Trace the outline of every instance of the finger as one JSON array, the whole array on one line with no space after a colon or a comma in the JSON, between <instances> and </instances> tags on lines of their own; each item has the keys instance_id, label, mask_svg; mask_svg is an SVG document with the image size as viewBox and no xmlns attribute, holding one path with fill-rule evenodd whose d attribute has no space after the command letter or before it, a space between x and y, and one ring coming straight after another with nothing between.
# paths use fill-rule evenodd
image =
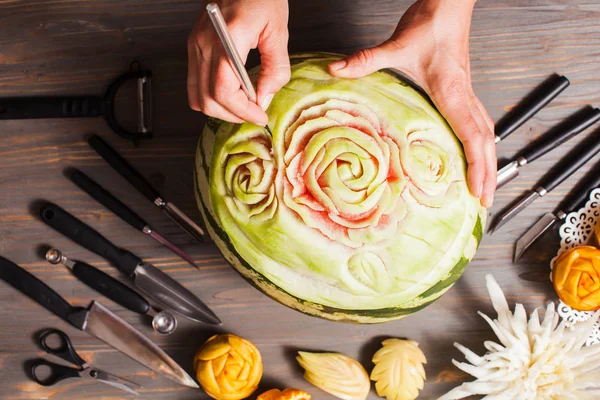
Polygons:
<instances>
[{"instance_id":1,"label":"finger","mask_svg":"<svg viewBox=\"0 0 600 400\"><path fill-rule=\"evenodd\" d=\"M402 58L401 53L402 49L395 41L389 40L377 47L361 50L344 59L329 64L328 69L330 74L334 76L348 78L356 78L368 75L381 69L392 66L396 64L395 60Z\"/></svg>"},{"instance_id":2,"label":"finger","mask_svg":"<svg viewBox=\"0 0 600 400\"><path fill-rule=\"evenodd\" d=\"M200 53L200 49L197 50L198 74L200 77L200 84L198 90L201 111L205 114L226 121L237 123L241 123L245 121L238 117L226 109L213 98L210 93L210 86L212 71L212 67L213 63L209 60L205 60Z\"/></svg>"},{"instance_id":3,"label":"finger","mask_svg":"<svg viewBox=\"0 0 600 400\"><path fill-rule=\"evenodd\" d=\"M470 100L469 90L466 86L466 80L456 77L442 82L433 86L431 96L439 110L446 119L463 145L468 166L467 173L467 179L471 194L480 199L483 191L483 184L486 174L486 154L484 149L486 133L488 129L479 112L479 119L473 114L473 109L479 111L474 103L471 107L472 100ZM476 120L480 119L480 125Z\"/></svg>"},{"instance_id":4,"label":"finger","mask_svg":"<svg viewBox=\"0 0 600 400\"><path fill-rule=\"evenodd\" d=\"M249 100L246 94L242 90L239 82L225 55L218 58L213 58L213 71L211 72L212 78L209 83L210 97L212 99L226 110L238 118L264 127L268 123L268 118L265 112L255 103Z\"/></svg>"},{"instance_id":5,"label":"finger","mask_svg":"<svg viewBox=\"0 0 600 400\"><path fill-rule=\"evenodd\" d=\"M257 102L263 110L267 109L273 97L285 84L289 82L291 74L288 50L287 48L289 35L287 29L270 33L259 41L258 45L258 49L261 55L261 71L258 77L257 84Z\"/></svg>"},{"instance_id":6,"label":"finger","mask_svg":"<svg viewBox=\"0 0 600 400\"><path fill-rule=\"evenodd\" d=\"M475 95L474 99L477 106L486 123L490 133L490 139L486 141L485 151L486 169L486 175L484 179L482 197L482 205L487 208L491 208L497 183L497 167L496 146L494 140L495 133L494 132L494 124L489 114L479 99Z\"/></svg>"},{"instance_id":7,"label":"finger","mask_svg":"<svg viewBox=\"0 0 600 400\"><path fill-rule=\"evenodd\" d=\"M195 40L191 37L189 38L187 47L188 53L188 65L187 88L188 103L191 108L196 111L201 111L200 107L199 94L199 84L198 63Z\"/></svg>"}]
</instances>

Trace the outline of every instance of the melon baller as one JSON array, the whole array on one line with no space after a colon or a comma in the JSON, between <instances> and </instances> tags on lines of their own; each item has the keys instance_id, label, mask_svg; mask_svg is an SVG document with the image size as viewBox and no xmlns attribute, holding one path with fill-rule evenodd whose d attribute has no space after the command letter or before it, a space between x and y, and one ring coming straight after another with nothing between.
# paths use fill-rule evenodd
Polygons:
<instances>
[{"instance_id":1,"label":"melon baller","mask_svg":"<svg viewBox=\"0 0 600 400\"><path fill-rule=\"evenodd\" d=\"M103 116L109 127L118 135L128 140L150 139L152 135L152 94L151 90L152 74L150 70L143 70L138 62L134 61L130 66L130 71L120 76L110 84L103 97L91 96L57 96L23 97L0 98L0 120L28 119L96 117ZM137 131L131 131L125 128L120 124L115 115L115 98L117 93L125 83L137 80Z\"/></svg>"}]
</instances>

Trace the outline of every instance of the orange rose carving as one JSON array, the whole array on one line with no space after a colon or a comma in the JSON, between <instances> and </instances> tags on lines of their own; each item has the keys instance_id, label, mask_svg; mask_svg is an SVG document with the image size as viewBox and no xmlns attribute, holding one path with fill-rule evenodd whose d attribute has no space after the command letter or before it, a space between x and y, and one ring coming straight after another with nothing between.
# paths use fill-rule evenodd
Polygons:
<instances>
[{"instance_id":1,"label":"orange rose carving","mask_svg":"<svg viewBox=\"0 0 600 400\"><path fill-rule=\"evenodd\" d=\"M600 308L600 250L591 246L578 246L561 254L554 263L552 274L552 278L555 289L560 299L566 304L572 308L582 311L591 311Z\"/></svg>"},{"instance_id":2,"label":"orange rose carving","mask_svg":"<svg viewBox=\"0 0 600 400\"><path fill-rule=\"evenodd\" d=\"M304 391L297 389L288 388L282 391L276 389L272 389L268 391L263 393L257 397L257 400L311 400L311 395Z\"/></svg>"}]
</instances>

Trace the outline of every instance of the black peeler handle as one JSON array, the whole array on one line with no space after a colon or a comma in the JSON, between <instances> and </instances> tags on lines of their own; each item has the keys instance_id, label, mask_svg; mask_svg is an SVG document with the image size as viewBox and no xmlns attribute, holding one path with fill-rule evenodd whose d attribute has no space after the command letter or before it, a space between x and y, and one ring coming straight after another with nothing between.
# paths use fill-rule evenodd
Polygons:
<instances>
[{"instance_id":1,"label":"black peeler handle","mask_svg":"<svg viewBox=\"0 0 600 400\"><path fill-rule=\"evenodd\" d=\"M0 120L13 119L65 118L96 117L102 114L102 99L90 96L84 97L68 97L21 97L0 99Z\"/></svg>"}]
</instances>

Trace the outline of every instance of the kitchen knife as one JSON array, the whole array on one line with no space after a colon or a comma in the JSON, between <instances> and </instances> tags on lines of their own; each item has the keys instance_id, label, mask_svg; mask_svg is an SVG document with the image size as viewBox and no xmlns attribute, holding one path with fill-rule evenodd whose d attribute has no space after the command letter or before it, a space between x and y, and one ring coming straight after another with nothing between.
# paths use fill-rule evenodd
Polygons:
<instances>
[{"instance_id":1,"label":"kitchen knife","mask_svg":"<svg viewBox=\"0 0 600 400\"><path fill-rule=\"evenodd\" d=\"M93 149L103 158L122 176L141 193L158 207L168 216L181 227L191 236L197 240L203 242L204 231L178 208L173 203L166 201L154 187L132 166L101 138L97 135L93 135L88 142Z\"/></svg>"},{"instance_id":2,"label":"kitchen knife","mask_svg":"<svg viewBox=\"0 0 600 400\"><path fill-rule=\"evenodd\" d=\"M596 131L591 134L574 148L553 167L547 172L532 191L531 191L507 211L499 216L492 225L491 230L492 233L496 231L538 198L544 196L570 176L600 151L600 131Z\"/></svg>"},{"instance_id":3,"label":"kitchen knife","mask_svg":"<svg viewBox=\"0 0 600 400\"><path fill-rule=\"evenodd\" d=\"M170 242L152 228L138 215L104 188L97 183L85 174L79 170L73 168L68 175L71 180L78 186L92 197L134 228L151 237L168 248L173 252L193 266L198 268L190 256Z\"/></svg>"},{"instance_id":4,"label":"kitchen knife","mask_svg":"<svg viewBox=\"0 0 600 400\"><path fill-rule=\"evenodd\" d=\"M498 171L497 176L497 190L518 176L520 168L542 156L565 142L586 129L600 120L600 109L586 106L558 124L553 127L541 137L525 149L505 166Z\"/></svg>"},{"instance_id":5,"label":"kitchen knife","mask_svg":"<svg viewBox=\"0 0 600 400\"><path fill-rule=\"evenodd\" d=\"M197 384L178 364L156 345L133 327L96 301L92 301L87 308L72 306L58 294L43 282L19 266L0 256L0 278L73 326L88 333L101 340L148 368L178 383L194 388L198 388Z\"/></svg>"},{"instance_id":6,"label":"kitchen knife","mask_svg":"<svg viewBox=\"0 0 600 400\"><path fill-rule=\"evenodd\" d=\"M516 244L513 262L516 263L530 246L550 228L558 221L564 220L568 214L584 206L588 198L590 191L600 186L600 163L597 163L593 169L589 172L584 179L580 180L576 186L552 213L547 213L543 216L520 237Z\"/></svg>"},{"instance_id":7,"label":"kitchen knife","mask_svg":"<svg viewBox=\"0 0 600 400\"><path fill-rule=\"evenodd\" d=\"M520 127L567 88L570 83L566 77L557 74L553 74L539 85L508 112L495 124L495 144L504 139L514 131Z\"/></svg>"},{"instance_id":8,"label":"kitchen knife","mask_svg":"<svg viewBox=\"0 0 600 400\"><path fill-rule=\"evenodd\" d=\"M52 203L47 203L41 209L41 218L48 225L77 243L91 251L105 258L121 271L133 279L134 284L141 292L161 305L195 321L217 324L221 323L217 316L199 299L179 283L151 264L145 263L131 252L117 247L92 228L76 218L60 207Z\"/></svg>"}]
</instances>

